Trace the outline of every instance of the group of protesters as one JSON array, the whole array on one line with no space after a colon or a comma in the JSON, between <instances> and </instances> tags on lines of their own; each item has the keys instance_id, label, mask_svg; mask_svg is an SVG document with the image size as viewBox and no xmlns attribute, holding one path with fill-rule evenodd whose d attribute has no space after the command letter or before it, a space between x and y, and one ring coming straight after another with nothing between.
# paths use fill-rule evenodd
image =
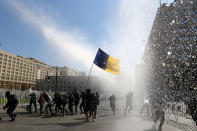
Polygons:
<instances>
[{"instance_id":1,"label":"group of protesters","mask_svg":"<svg viewBox=\"0 0 197 131\"><path fill-rule=\"evenodd\" d=\"M133 103L133 92L129 92L126 96L125 102L125 106L124 115L128 114L126 113L128 112L129 113L133 108L132 109L133 105L132 107ZM110 105L112 112L113 110L113 115L115 115L116 111L116 98L115 94L112 94L109 98Z\"/></svg>"},{"instance_id":2,"label":"group of protesters","mask_svg":"<svg viewBox=\"0 0 197 131\"><path fill-rule=\"evenodd\" d=\"M165 119L165 111L164 109L165 103L161 101L157 100L153 101L155 102L150 103L148 97L144 97L144 101L140 111L140 116L142 116L142 114L146 109L147 117L152 118L152 119L154 123L153 127L155 130L158 129L158 131L162 131L162 127L164 123ZM129 92L126 96L125 99L125 103L124 116L125 116L130 113L130 112L133 108L133 92ZM115 115L116 109L116 97L113 93L109 98L110 105L111 109L112 110L114 115ZM159 125L157 128L156 126L158 122L159 124ZM150 113L150 109L151 111L151 116Z\"/></svg>"},{"instance_id":3,"label":"group of protesters","mask_svg":"<svg viewBox=\"0 0 197 131\"><path fill-rule=\"evenodd\" d=\"M32 111L32 105L34 105L36 114L37 112L37 101L39 104L39 112L41 116L43 113L43 107L45 107L45 112L47 115L49 110L51 116L58 115L58 114L67 115L73 115L78 113L78 109L80 109L80 113L85 115L86 121L88 122L90 117L92 117L92 120L95 121L96 117L97 106L99 105L99 96L98 92L91 92L90 88L85 90L79 93L75 90L67 92L68 93L61 94L57 92L52 97L49 93L43 92L38 99L35 93L31 93L30 96L30 103L27 107L27 110L31 115ZM148 117L152 117L154 122L157 123L159 120L159 130L161 130L165 120L165 110L166 102L162 101L162 99L156 99L149 101L149 97L144 97L144 102L140 111L140 116L146 110L147 115ZM17 100L16 96L11 94L9 90L5 94L5 95L7 99L7 103L3 108L4 110L7 109L7 114L10 116L11 120L9 121L15 121L16 115L14 112L18 104L18 100ZM125 115L130 112L133 108L133 92L130 92L126 95L125 100L125 104L124 115ZM196 110L192 110L192 109L196 109L196 100L191 99L189 102L185 102L188 106L188 107L191 111L192 119L196 122L197 115ZM116 114L116 97L113 93L109 98L109 103L114 115ZM54 105L55 105L55 107L53 111L52 108Z\"/></svg>"},{"instance_id":4,"label":"group of protesters","mask_svg":"<svg viewBox=\"0 0 197 131\"><path fill-rule=\"evenodd\" d=\"M53 98L49 93L43 92L38 99L39 107L40 107L39 110L40 115L44 114L43 113L43 107L45 107L45 112L47 115L50 111L50 116L54 116L59 114L61 113L64 117L65 113L67 115L73 115L78 113L78 106L81 114L85 113L85 117L87 122L89 121L89 117L92 117L92 120L95 121L96 117L97 106L99 105L99 93L97 92L91 92L90 88L85 91L81 91L80 95L76 90L67 92L67 93L62 94L55 92ZM7 100L7 104L3 107L4 111L7 107L7 114L10 116L11 120L9 121L15 121L16 115L14 112L18 104L18 100L17 100L16 96L11 94L9 90L5 93ZM30 94L30 102L28 106L27 105L27 110L31 115L32 111L32 105L34 105L35 109L35 113L37 113L37 97L35 93L34 92ZM55 106L54 111L52 109L53 106ZM74 109L73 107L74 105Z\"/></svg>"}]
</instances>

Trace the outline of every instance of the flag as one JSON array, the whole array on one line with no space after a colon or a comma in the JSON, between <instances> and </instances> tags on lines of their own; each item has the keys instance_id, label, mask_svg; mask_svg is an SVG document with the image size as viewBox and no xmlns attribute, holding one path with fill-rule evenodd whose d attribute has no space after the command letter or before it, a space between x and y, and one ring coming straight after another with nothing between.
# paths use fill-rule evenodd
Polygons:
<instances>
[{"instance_id":1,"label":"flag","mask_svg":"<svg viewBox=\"0 0 197 131\"><path fill-rule=\"evenodd\" d=\"M104 70L117 75L119 72L120 65L119 63L119 59L115 58L114 58L110 56L102 50L99 48L97 52L96 56L94 60L94 64L96 64L96 65Z\"/></svg>"}]
</instances>

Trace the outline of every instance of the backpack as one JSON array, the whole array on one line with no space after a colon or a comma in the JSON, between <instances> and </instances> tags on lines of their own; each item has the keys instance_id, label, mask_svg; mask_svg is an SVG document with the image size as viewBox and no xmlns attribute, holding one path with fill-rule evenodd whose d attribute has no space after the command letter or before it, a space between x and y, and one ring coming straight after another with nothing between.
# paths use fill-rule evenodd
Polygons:
<instances>
[{"instance_id":1,"label":"backpack","mask_svg":"<svg viewBox=\"0 0 197 131\"><path fill-rule=\"evenodd\" d=\"M10 103L16 105L14 104L18 104L18 101L15 95L10 95L9 97L9 101Z\"/></svg>"}]
</instances>

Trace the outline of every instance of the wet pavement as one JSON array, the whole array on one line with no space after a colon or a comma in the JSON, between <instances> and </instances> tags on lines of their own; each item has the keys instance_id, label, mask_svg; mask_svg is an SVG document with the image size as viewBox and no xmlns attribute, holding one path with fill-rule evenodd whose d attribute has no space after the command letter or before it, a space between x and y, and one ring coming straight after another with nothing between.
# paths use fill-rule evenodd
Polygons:
<instances>
[{"instance_id":1,"label":"wet pavement","mask_svg":"<svg viewBox=\"0 0 197 131\"><path fill-rule=\"evenodd\" d=\"M114 117L112 114L112 112L108 111L98 111L96 122L92 122L91 118L89 122L85 122L84 114L70 115L62 116L60 115L51 117L48 115L44 115L40 116L39 114L32 113L34 114L27 114L24 109L24 111L20 110L17 114L17 118L15 122L9 122L9 117L5 114L6 113L1 111L0 115L2 119L0 123L0 131L65 131L63 130L70 131L88 131L92 130L97 131L154 131L152 127L153 123L152 121L145 119L140 117L134 113L132 113L126 116L122 115L122 112L118 112ZM165 124L163 130L164 131L181 131L178 128Z\"/></svg>"}]
</instances>

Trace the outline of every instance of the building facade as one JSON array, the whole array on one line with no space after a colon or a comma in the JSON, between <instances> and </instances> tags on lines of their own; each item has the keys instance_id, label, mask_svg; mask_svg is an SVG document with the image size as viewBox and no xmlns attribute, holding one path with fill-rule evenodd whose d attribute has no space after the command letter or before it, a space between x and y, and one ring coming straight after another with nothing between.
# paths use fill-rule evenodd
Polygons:
<instances>
[{"instance_id":1,"label":"building facade","mask_svg":"<svg viewBox=\"0 0 197 131\"><path fill-rule=\"evenodd\" d=\"M47 79L51 76L56 76L60 77L61 76L85 76L85 72L79 72L69 68L65 67L52 67L46 64L45 63L33 58L27 58L20 56L11 54L0 50L0 88L19 89L35 88L36 81L43 81L45 80L50 81Z\"/></svg>"},{"instance_id":2,"label":"building facade","mask_svg":"<svg viewBox=\"0 0 197 131\"><path fill-rule=\"evenodd\" d=\"M88 82L88 76L49 76L48 78L44 79L37 80L36 84L35 89L39 91L45 91L50 92L48 91L55 92L61 92L63 93L71 90L78 89L76 90L81 91L87 88L92 88L90 89L99 91L98 90L102 89L101 82L102 84L101 79L97 78L99 77L91 76Z\"/></svg>"},{"instance_id":3,"label":"building facade","mask_svg":"<svg viewBox=\"0 0 197 131\"><path fill-rule=\"evenodd\" d=\"M49 66L44 63L32 58L25 58L21 56L17 56L0 50L0 88L20 89L33 88L35 88L34 87L36 83L36 79L43 79L48 75L55 75L55 69Z\"/></svg>"},{"instance_id":4,"label":"building facade","mask_svg":"<svg viewBox=\"0 0 197 131\"><path fill-rule=\"evenodd\" d=\"M85 72L79 72L64 66L65 67L57 67L58 72L58 76L85 76Z\"/></svg>"},{"instance_id":5,"label":"building facade","mask_svg":"<svg viewBox=\"0 0 197 131\"><path fill-rule=\"evenodd\" d=\"M197 6L197 0L176 0L169 5L164 4L158 9L149 38L148 43L146 46L143 58L142 59L142 63L146 70L147 76L146 81L146 85L148 90L151 95L160 96L166 97L167 94L169 98L174 96L178 96L181 92L185 92L191 88L197 88L197 72L196 74L197 66ZM175 97L171 99L176 99Z\"/></svg>"}]
</instances>

